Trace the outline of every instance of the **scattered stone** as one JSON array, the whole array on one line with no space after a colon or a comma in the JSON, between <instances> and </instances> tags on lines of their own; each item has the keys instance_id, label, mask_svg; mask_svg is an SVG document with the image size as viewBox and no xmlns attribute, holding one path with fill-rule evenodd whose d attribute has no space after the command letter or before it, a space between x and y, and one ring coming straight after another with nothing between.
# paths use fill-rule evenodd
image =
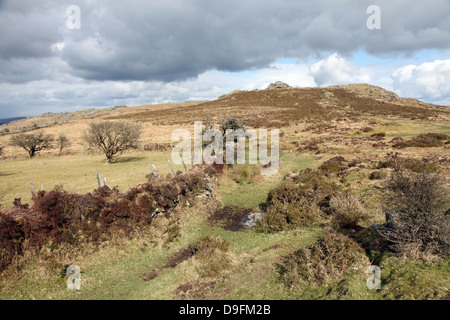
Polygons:
<instances>
[{"instance_id":1,"label":"scattered stone","mask_svg":"<svg viewBox=\"0 0 450 320\"><path fill-rule=\"evenodd\" d=\"M381 228L383 226L379 224L373 224L369 226L371 227L370 228L378 232Z\"/></svg>"},{"instance_id":2,"label":"scattered stone","mask_svg":"<svg viewBox=\"0 0 450 320\"><path fill-rule=\"evenodd\" d=\"M164 209L156 208L153 214L152 213L152 218L155 218L157 216L161 216L163 215L165 211Z\"/></svg>"},{"instance_id":3,"label":"scattered stone","mask_svg":"<svg viewBox=\"0 0 450 320\"><path fill-rule=\"evenodd\" d=\"M247 90L235 90L231 92L230 93L219 96L218 100L231 97L231 99L235 99L234 95L237 94L247 92Z\"/></svg>"},{"instance_id":4,"label":"scattered stone","mask_svg":"<svg viewBox=\"0 0 450 320\"><path fill-rule=\"evenodd\" d=\"M263 217L264 213L256 212L250 212L248 215L244 216L240 223L242 225L246 227L256 227L258 221L261 221Z\"/></svg>"},{"instance_id":5,"label":"scattered stone","mask_svg":"<svg viewBox=\"0 0 450 320\"><path fill-rule=\"evenodd\" d=\"M200 194L196 197L202 199L204 198L207 198L209 196L205 193L207 192Z\"/></svg>"}]
</instances>

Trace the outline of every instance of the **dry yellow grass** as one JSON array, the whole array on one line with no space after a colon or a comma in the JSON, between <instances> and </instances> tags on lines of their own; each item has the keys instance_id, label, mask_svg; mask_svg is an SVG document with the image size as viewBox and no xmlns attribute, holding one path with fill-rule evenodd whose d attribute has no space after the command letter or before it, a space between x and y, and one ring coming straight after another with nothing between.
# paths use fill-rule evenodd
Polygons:
<instances>
[{"instance_id":1,"label":"dry yellow grass","mask_svg":"<svg viewBox=\"0 0 450 320\"><path fill-rule=\"evenodd\" d=\"M88 155L82 154L57 157L51 156L19 159L3 161L0 165L0 194L4 194L0 203L7 207L11 206L15 198L22 198L22 202L26 203L31 201L30 183L32 182L37 192L43 184L45 190L49 190L58 185L63 185L64 189L71 192L82 193L92 192L97 186L96 173L97 169L102 177L107 177L109 187L118 186L120 190L125 192L130 188L146 181L145 177L149 172L149 161L156 166L161 176L172 172L166 160L170 159L170 151L164 152L131 152L120 157L116 163L108 164L103 155ZM175 170L183 170L182 166L175 166Z\"/></svg>"}]
</instances>

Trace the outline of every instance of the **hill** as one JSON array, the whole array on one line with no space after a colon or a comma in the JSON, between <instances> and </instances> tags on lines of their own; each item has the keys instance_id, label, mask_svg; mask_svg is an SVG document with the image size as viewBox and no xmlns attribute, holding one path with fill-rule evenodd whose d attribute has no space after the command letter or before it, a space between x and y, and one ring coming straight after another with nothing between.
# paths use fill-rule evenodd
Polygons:
<instances>
[{"instance_id":1,"label":"hill","mask_svg":"<svg viewBox=\"0 0 450 320\"><path fill-rule=\"evenodd\" d=\"M368 115L388 117L415 118L432 120L437 119L443 120L448 119L450 112L446 107L424 103L417 100L400 98L393 93L378 87L365 84L359 85L352 85L328 87L324 88L290 88L270 90L236 91L223 96L216 100L197 104L188 108L181 106L175 106L170 108L128 112L117 115L112 114L104 117L108 119L124 119L170 125L189 124L207 117L215 119L232 116L237 117L253 127L281 127L307 121L326 121Z\"/></svg>"},{"instance_id":2,"label":"hill","mask_svg":"<svg viewBox=\"0 0 450 320\"><path fill-rule=\"evenodd\" d=\"M0 165L0 270L0 299L375 299L447 299L450 286L449 256L445 257L445 243L450 243L449 233L444 230L449 221L444 212L449 207L450 145L449 108L398 96L382 88L364 84L320 88L277 88L268 90L234 91L215 100L90 110L59 114L45 114L0 126L0 146L5 146ZM261 176L261 164L188 168L188 174L181 164L174 168L184 173L173 176L167 161L171 155L171 133L178 128L193 130L194 121L204 120L215 127L228 116L245 122L246 128L280 128L280 167L276 175ZM391 243L378 232L390 220L386 206L406 199L406 208L412 203L435 206L439 218L433 226L441 242L410 243L394 250ZM123 120L142 123L144 128L139 148L123 155L114 163L106 163L102 153L87 148L81 137L89 124L101 120ZM25 151L7 145L11 135L35 130L55 135L65 134L72 143L59 157L57 150L49 150L30 160ZM81 291L71 291L66 288L68 264L81 267ZM381 271L381 290L372 290L367 285L367 267L377 265ZM406 171L396 188L408 192L387 198L389 181L399 167ZM97 172L107 179L109 187L98 188ZM160 179L150 174L149 163L158 167ZM30 182L35 186L37 196L31 199Z\"/></svg>"},{"instance_id":3,"label":"hill","mask_svg":"<svg viewBox=\"0 0 450 320\"><path fill-rule=\"evenodd\" d=\"M430 104L412 99L400 98L395 94L379 87L366 84L353 84L320 88L292 88L244 91L240 90L224 95L217 100L202 102L173 103L156 105L145 105L134 107L119 106L106 109L90 109L72 113L46 114L36 117L31 117L6 125L0 126L0 135L5 134L5 129L10 134L18 132L41 129L49 133L66 132L74 143L71 148L76 153L84 150L81 136L89 122L101 120L127 120L146 124L143 137L143 144L152 143L169 143L175 126L192 129L194 121L208 120L216 123L227 117L235 117L246 123L248 127L261 128L278 128L294 126L305 123L326 126L338 121L362 122L369 117L437 121L449 121L450 111L447 107ZM13 153L21 153L20 149L15 149ZM0 137L0 144L6 140Z\"/></svg>"},{"instance_id":4,"label":"hill","mask_svg":"<svg viewBox=\"0 0 450 320\"><path fill-rule=\"evenodd\" d=\"M351 117L367 115L408 118L426 119L430 120L437 119L444 120L448 119L450 112L447 107L435 105L408 98L400 98L394 93L379 87L366 84L353 84L319 88L287 88L271 90L256 90L248 91L238 90L222 96L215 101L199 102L173 103L158 105L146 105L135 107L118 106L105 109L89 109L81 111L51 114L51 113L17 122L14 127L25 127L33 123L38 123L39 127L64 123L87 119L131 120L141 122L149 122L155 125L170 125L189 124L207 117L217 118L235 116L245 121L251 126L285 126L301 121L332 120L344 117Z\"/></svg>"}]
</instances>

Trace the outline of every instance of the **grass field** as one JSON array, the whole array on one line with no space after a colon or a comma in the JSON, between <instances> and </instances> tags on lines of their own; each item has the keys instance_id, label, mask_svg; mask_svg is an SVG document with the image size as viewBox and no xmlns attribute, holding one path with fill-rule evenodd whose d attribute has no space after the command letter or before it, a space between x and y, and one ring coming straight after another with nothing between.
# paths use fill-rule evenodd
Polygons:
<instances>
[{"instance_id":1,"label":"grass field","mask_svg":"<svg viewBox=\"0 0 450 320\"><path fill-rule=\"evenodd\" d=\"M149 161L156 166L160 174L167 175L171 170L167 161L171 159L171 152L132 152L120 157L117 162L110 164L106 162L103 155L75 155L56 157L37 157L30 159L22 159L10 161L3 161L0 165L0 189L4 194L2 204L9 207L15 198L22 198L23 204L31 200L30 183L34 185L36 192L43 185L46 190L50 190L57 185L62 185L66 191L81 193L91 192L98 187L96 175L97 170L102 177L106 177L110 187L118 186L120 190L124 191L146 181L145 176L150 173L149 168ZM184 171L183 166L174 165L175 169Z\"/></svg>"},{"instance_id":2,"label":"grass field","mask_svg":"<svg viewBox=\"0 0 450 320\"><path fill-rule=\"evenodd\" d=\"M0 163L0 191L3 195L1 204L7 207L11 206L15 198L21 198L23 203L28 203L31 199L30 182L38 191L43 185L45 190L50 190L57 186L62 185L65 191L83 193L91 192L98 187L96 172L98 171L102 177L106 177L110 187L116 186L124 192L137 185L146 181L146 175L150 173L149 168L149 162L157 167L159 174L166 175L172 172L167 160L171 160L171 151L159 152L154 152L131 152L119 157L115 163L107 163L103 155L72 155L57 157L37 157L30 159L7 160ZM289 171L306 169L314 160L314 156L298 157L287 155L281 157L281 165L277 175L264 177L259 174L260 168L252 166L244 166L256 172L257 178L252 182L240 184L229 179L225 180L221 189L222 196L224 203L250 207L255 207L266 199L267 194L283 177ZM173 164L175 170L184 171L184 166Z\"/></svg>"}]
</instances>

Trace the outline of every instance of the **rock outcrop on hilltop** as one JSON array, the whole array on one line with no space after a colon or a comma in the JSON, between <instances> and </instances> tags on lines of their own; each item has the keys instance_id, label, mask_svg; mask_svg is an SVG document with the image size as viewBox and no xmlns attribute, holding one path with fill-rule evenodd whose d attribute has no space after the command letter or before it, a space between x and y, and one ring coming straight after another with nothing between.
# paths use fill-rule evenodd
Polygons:
<instances>
[{"instance_id":1,"label":"rock outcrop on hilltop","mask_svg":"<svg viewBox=\"0 0 450 320\"><path fill-rule=\"evenodd\" d=\"M290 86L286 83L281 81L277 81L274 83L270 83L270 85L266 88L269 89L277 89L290 88Z\"/></svg>"}]
</instances>

